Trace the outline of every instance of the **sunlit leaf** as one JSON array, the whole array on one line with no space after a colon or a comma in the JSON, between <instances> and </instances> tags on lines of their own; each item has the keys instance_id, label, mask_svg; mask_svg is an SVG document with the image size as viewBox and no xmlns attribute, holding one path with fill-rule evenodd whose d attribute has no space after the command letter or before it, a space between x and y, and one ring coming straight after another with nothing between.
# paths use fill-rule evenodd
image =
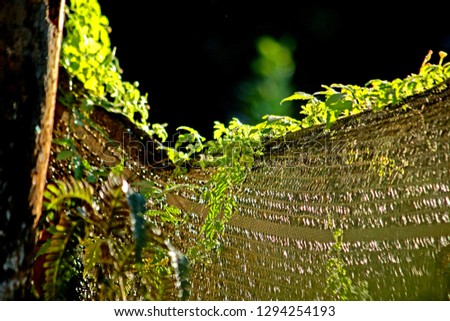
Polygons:
<instances>
[{"instance_id":1,"label":"sunlit leaf","mask_svg":"<svg viewBox=\"0 0 450 321\"><path fill-rule=\"evenodd\" d=\"M294 94L290 96L283 99L280 103L281 104L282 104L287 101L298 100L309 100L313 98L314 98L314 96L310 94L303 92L295 92Z\"/></svg>"},{"instance_id":2,"label":"sunlit leaf","mask_svg":"<svg viewBox=\"0 0 450 321\"><path fill-rule=\"evenodd\" d=\"M106 241L98 238L96 238L88 241L83 244L85 248L84 253L84 276L85 276L90 273L95 266L100 263L101 263L101 247L104 242Z\"/></svg>"}]
</instances>

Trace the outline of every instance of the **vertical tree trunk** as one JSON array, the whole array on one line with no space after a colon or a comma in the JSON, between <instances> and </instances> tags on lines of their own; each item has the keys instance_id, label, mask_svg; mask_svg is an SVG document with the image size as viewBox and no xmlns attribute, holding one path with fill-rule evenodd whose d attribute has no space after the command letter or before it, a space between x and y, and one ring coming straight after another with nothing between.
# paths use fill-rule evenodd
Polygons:
<instances>
[{"instance_id":1,"label":"vertical tree trunk","mask_svg":"<svg viewBox=\"0 0 450 321\"><path fill-rule=\"evenodd\" d=\"M31 270L36 240L35 227L40 217L52 136L54 108L56 95L59 60L64 14L64 0L0 0L0 300L31 299Z\"/></svg>"}]
</instances>

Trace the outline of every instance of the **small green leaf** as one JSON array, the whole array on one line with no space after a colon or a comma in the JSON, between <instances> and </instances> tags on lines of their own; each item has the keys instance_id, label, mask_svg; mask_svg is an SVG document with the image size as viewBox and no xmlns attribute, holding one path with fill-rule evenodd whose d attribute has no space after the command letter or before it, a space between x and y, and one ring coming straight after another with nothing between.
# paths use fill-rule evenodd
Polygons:
<instances>
[{"instance_id":1,"label":"small green leaf","mask_svg":"<svg viewBox=\"0 0 450 321\"><path fill-rule=\"evenodd\" d=\"M74 171L74 175L75 179L80 180L82 179L84 170L83 162L79 156L75 156L74 161L73 159Z\"/></svg>"},{"instance_id":2,"label":"small green leaf","mask_svg":"<svg viewBox=\"0 0 450 321\"><path fill-rule=\"evenodd\" d=\"M310 99L314 98L314 96L310 94L303 92L295 92L294 94L288 97L283 99L280 103L280 105L287 101L298 100L310 100Z\"/></svg>"},{"instance_id":3,"label":"small green leaf","mask_svg":"<svg viewBox=\"0 0 450 321\"><path fill-rule=\"evenodd\" d=\"M87 177L87 181L90 183L95 183L97 181L97 177L95 175L91 174L90 173Z\"/></svg>"},{"instance_id":4,"label":"small green leaf","mask_svg":"<svg viewBox=\"0 0 450 321\"><path fill-rule=\"evenodd\" d=\"M84 263L84 275L86 276L95 266L95 265L99 263L101 254L101 247L102 243L105 243L105 241L100 239L89 240L85 245L84 258L85 265Z\"/></svg>"},{"instance_id":5,"label":"small green leaf","mask_svg":"<svg viewBox=\"0 0 450 321\"><path fill-rule=\"evenodd\" d=\"M340 101L344 100L345 96L345 95L340 93L336 93L328 97L326 101L326 105L331 106L333 104L338 103L336 102Z\"/></svg>"},{"instance_id":6,"label":"small green leaf","mask_svg":"<svg viewBox=\"0 0 450 321\"><path fill-rule=\"evenodd\" d=\"M75 154L71 151L69 150L66 150L62 151L57 154L56 161L65 160L73 157L74 155Z\"/></svg>"}]
</instances>

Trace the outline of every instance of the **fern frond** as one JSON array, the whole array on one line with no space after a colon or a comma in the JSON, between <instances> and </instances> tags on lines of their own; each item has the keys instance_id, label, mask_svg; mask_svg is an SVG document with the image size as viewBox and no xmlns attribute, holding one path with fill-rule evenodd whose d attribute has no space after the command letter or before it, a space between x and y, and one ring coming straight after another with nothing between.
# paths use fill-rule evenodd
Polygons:
<instances>
[{"instance_id":1,"label":"fern frond","mask_svg":"<svg viewBox=\"0 0 450 321\"><path fill-rule=\"evenodd\" d=\"M101 187L98 202L99 206L98 213L98 222L97 227L93 232L88 239L83 240L84 250L83 260L85 269L85 275L93 276L93 282L98 282L95 289L96 295L101 300L114 300L118 299L123 300L127 298L127 293L129 292L127 280L130 276L127 272L130 272L129 265L132 260L134 249L131 228L130 210L123 187L126 182L119 176L111 174Z\"/></svg>"},{"instance_id":2,"label":"fern frond","mask_svg":"<svg viewBox=\"0 0 450 321\"><path fill-rule=\"evenodd\" d=\"M83 259L84 257L84 274L83 272L84 277L91 273L95 266L101 261L102 251L102 246L106 245L106 240L98 237L93 238L89 238L83 242L84 252Z\"/></svg>"},{"instance_id":3,"label":"fern frond","mask_svg":"<svg viewBox=\"0 0 450 321\"><path fill-rule=\"evenodd\" d=\"M68 247L73 248L71 242L77 239L74 236L76 229L80 222L81 221L73 221L64 213L60 218L58 225L51 229L52 235L47 241L44 247L45 251L41 254L45 255L45 262L43 266L45 273L44 295L46 300L54 300L58 298L58 292L65 278L60 275L69 271L62 271L65 264L64 260Z\"/></svg>"},{"instance_id":4,"label":"fern frond","mask_svg":"<svg viewBox=\"0 0 450 321\"><path fill-rule=\"evenodd\" d=\"M125 192L122 190L123 186L126 183L120 176L110 175L107 180L103 185L100 192L100 198L102 199L101 206L101 210L102 220L108 225L105 229L106 236L114 235L115 236L128 236L130 229L130 210L127 201Z\"/></svg>"},{"instance_id":5,"label":"fern frond","mask_svg":"<svg viewBox=\"0 0 450 321\"><path fill-rule=\"evenodd\" d=\"M87 204L92 205L94 200L93 198L94 192L93 188L89 183L82 181L77 180L71 176L68 181L57 181L53 184L48 184L47 189L44 194L46 200L45 205L47 210L55 209L64 202L70 199L78 199L83 201Z\"/></svg>"},{"instance_id":6,"label":"fern frond","mask_svg":"<svg viewBox=\"0 0 450 321\"><path fill-rule=\"evenodd\" d=\"M81 230L83 221L89 221L89 217L85 213L84 208L78 207L77 211L79 215L70 215L76 212L72 209L74 203L70 204L69 201L77 200L87 205L89 212L95 213L93 208L94 196L93 188L87 182L75 180L72 176L66 181L56 181L52 184L48 184L45 193L45 208L49 211L56 211L58 214L58 222L53 226L48 229L51 236L40 249L38 256L45 256L43 267L45 275L45 280L43 285L44 295L44 299L49 300L64 299L64 287L74 275L78 273L76 266L79 261L75 253L79 240L84 232Z\"/></svg>"}]
</instances>

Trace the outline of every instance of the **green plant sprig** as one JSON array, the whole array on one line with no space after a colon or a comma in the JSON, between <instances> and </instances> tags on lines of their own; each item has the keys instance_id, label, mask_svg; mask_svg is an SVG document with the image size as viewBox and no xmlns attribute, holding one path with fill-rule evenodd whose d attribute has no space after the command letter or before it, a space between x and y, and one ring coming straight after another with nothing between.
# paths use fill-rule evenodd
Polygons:
<instances>
[{"instance_id":1,"label":"green plant sprig","mask_svg":"<svg viewBox=\"0 0 450 321\"><path fill-rule=\"evenodd\" d=\"M83 104L87 106L98 105L110 111L125 115L140 128L152 136L156 135L163 141L168 138L164 128L166 124L156 124L149 125L147 121L149 108L147 94L143 95L138 88L139 82L132 83L122 80L121 71L115 49L111 49L109 34L111 30L109 26L109 21L101 12L100 6L97 1L83 0L71 0L65 11L67 17L65 25L66 34L63 40L61 55L61 64L68 72L72 78L76 78L82 83L89 94L83 98Z\"/></svg>"},{"instance_id":2,"label":"green plant sprig","mask_svg":"<svg viewBox=\"0 0 450 321\"><path fill-rule=\"evenodd\" d=\"M446 53L442 51L439 52L440 59L437 65L429 63L433 52L430 50L424 59L418 74L412 74L404 79L396 79L390 82L378 79L370 80L365 86L334 84L327 86L323 85L324 90L311 94L299 91L288 97L283 99L280 104L289 101L298 100L305 101L300 112L304 117L301 123L301 127L305 128L321 124L325 124L328 129L338 118L359 113L364 110L372 110L377 111L390 104L394 105L398 104L406 98L429 89L436 85L445 81L450 77L450 63L443 63Z\"/></svg>"}]
</instances>

